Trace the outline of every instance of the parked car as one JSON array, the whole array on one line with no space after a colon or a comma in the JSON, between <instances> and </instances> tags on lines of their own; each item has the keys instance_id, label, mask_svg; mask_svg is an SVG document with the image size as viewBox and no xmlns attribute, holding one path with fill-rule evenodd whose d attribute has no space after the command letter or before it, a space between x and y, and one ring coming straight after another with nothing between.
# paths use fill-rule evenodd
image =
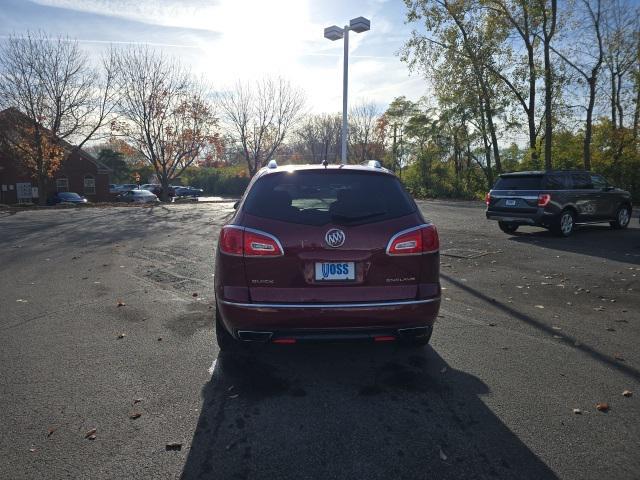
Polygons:
<instances>
[{"instance_id":1,"label":"parked car","mask_svg":"<svg viewBox=\"0 0 640 480\"><path fill-rule=\"evenodd\" d=\"M120 188L121 186L117 184L109 184L109 193L118 193L121 191Z\"/></svg>"},{"instance_id":2,"label":"parked car","mask_svg":"<svg viewBox=\"0 0 640 480\"><path fill-rule=\"evenodd\" d=\"M256 174L234 215L221 231L217 248L215 282L217 340L221 350L235 350L250 342L270 342L278 344L325 340L401 341L422 345L429 341L440 304L439 259L439 240L436 226L426 220L394 174L378 166L329 166L315 165L278 167L273 161Z\"/></svg>"},{"instance_id":3,"label":"parked car","mask_svg":"<svg viewBox=\"0 0 640 480\"><path fill-rule=\"evenodd\" d=\"M160 198L162 190L162 186L159 184L145 184L140 186L140 190L141 189L147 190L153 193ZM173 197L175 196L175 192L174 187L170 186L169 185L168 191L168 195L169 197Z\"/></svg>"},{"instance_id":4,"label":"parked car","mask_svg":"<svg viewBox=\"0 0 640 480\"><path fill-rule=\"evenodd\" d=\"M123 193L119 195L116 199L118 201L128 203L155 203L159 202L158 196L147 190L139 189L137 190L131 190Z\"/></svg>"},{"instance_id":5,"label":"parked car","mask_svg":"<svg viewBox=\"0 0 640 480\"><path fill-rule=\"evenodd\" d=\"M87 199L74 192L55 192L49 199L47 203L50 205L63 204L84 204L89 203Z\"/></svg>"},{"instance_id":6,"label":"parked car","mask_svg":"<svg viewBox=\"0 0 640 480\"><path fill-rule=\"evenodd\" d=\"M118 192L120 192L120 193L135 189L139 189L138 185L136 184L122 184L118 186Z\"/></svg>"},{"instance_id":7,"label":"parked car","mask_svg":"<svg viewBox=\"0 0 640 480\"><path fill-rule=\"evenodd\" d=\"M576 224L605 222L609 222L612 228L621 229L628 227L632 212L632 203L630 193L612 186L602 176L585 171L572 170L546 171L533 171L502 174L491 191L486 196L486 217L491 220L497 220L500 228L506 233L512 234L522 225L533 225L550 229L565 238L573 233Z\"/></svg>"},{"instance_id":8,"label":"parked car","mask_svg":"<svg viewBox=\"0 0 640 480\"><path fill-rule=\"evenodd\" d=\"M191 197L199 197L204 193L203 189L188 186L184 187L178 186L180 187L175 187L175 196L178 197L190 196Z\"/></svg>"}]
</instances>

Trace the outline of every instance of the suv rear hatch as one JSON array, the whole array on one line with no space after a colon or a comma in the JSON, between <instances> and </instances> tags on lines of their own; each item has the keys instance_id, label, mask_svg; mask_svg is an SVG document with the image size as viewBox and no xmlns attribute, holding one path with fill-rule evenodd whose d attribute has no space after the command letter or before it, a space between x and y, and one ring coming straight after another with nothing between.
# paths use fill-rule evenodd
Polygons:
<instances>
[{"instance_id":1,"label":"suv rear hatch","mask_svg":"<svg viewBox=\"0 0 640 480\"><path fill-rule=\"evenodd\" d=\"M373 302L416 299L419 295L419 287L425 263L414 255L388 255L387 250L390 239L399 232L422 225L424 221L412 200L395 177L386 173L330 168L322 169L297 170L269 173L258 179L243 204L239 221L243 227L272 235L282 248L282 256L244 256L246 278L251 301L269 303L320 303ZM438 268L437 263L428 276L437 285ZM435 227L430 227L436 238Z\"/></svg>"},{"instance_id":2,"label":"suv rear hatch","mask_svg":"<svg viewBox=\"0 0 640 480\"><path fill-rule=\"evenodd\" d=\"M487 202L488 211L499 213L528 214L531 213L536 213L538 208L538 199L540 192L543 188L544 174L511 174L500 176L494 187L488 195Z\"/></svg>"}]
</instances>

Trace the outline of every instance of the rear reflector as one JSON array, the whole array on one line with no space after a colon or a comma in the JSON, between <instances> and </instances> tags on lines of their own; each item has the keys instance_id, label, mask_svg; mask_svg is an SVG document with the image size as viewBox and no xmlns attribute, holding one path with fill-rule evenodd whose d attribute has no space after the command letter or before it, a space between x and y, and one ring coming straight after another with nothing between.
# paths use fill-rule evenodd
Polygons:
<instances>
[{"instance_id":1,"label":"rear reflector","mask_svg":"<svg viewBox=\"0 0 640 480\"><path fill-rule=\"evenodd\" d=\"M272 343L279 344L294 344L296 343L296 339L294 338L277 338L272 340Z\"/></svg>"},{"instance_id":2,"label":"rear reflector","mask_svg":"<svg viewBox=\"0 0 640 480\"><path fill-rule=\"evenodd\" d=\"M428 224L399 232L391 238L387 247L387 255L417 255L425 253L433 253L439 250L439 239L436 227L432 224Z\"/></svg>"},{"instance_id":3,"label":"rear reflector","mask_svg":"<svg viewBox=\"0 0 640 480\"><path fill-rule=\"evenodd\" d=\"M375 342L386 342L395 341L396 339L396 337L392 336L375 336L374 339Z\"/></svg>"},{"instance_id":4,"label":"rear reflector","mask_svg":"<svg viewBox=\"0 0 640 480\"><path fill-rule=\"evenodd\" d=\"M486 193L485 200L486 205L489 206L490 204L491 198L490 193Z\"/></svg>"},{"instance_id":5,"label":"rear reflector","mask_svg":"<svg viewBox=\"0 0 640 480\"><path fill-rule=\"evenodd\" d=\"M233 226L225 226L221 231L219 242L221 252L231 255L250 257L271 257L283 255L283 250L279 241L273 235L260 231L243 227Z\"/></svg>"}]
</instances>

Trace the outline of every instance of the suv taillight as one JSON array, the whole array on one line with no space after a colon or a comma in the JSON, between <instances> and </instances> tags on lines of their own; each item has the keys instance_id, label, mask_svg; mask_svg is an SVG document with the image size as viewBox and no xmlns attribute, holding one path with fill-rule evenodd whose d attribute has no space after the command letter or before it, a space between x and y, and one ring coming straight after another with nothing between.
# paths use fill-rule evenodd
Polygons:
<instances>
[{"instance_id":1,"label":"suv taillight","mask_svg":"<svg viewBox=\"0 0 640 480\"><path fill-rule=\"evenodd\" d=\"M439 238L435 225L430 224L418 227L408 230L400 232L392 237L387 247L387 255L415 255L427 253L433 253L439 251Z\"/></svg>"},{"instance_id":2,"label":"suv taillight","mask_svg":"<svg viewBox=\"0 0 640 480\"><path fill-rule=\"evenodd\" d=\"M539 194L538 199L537 205L540 207L544 207L548 205L551 199L551 195L549 194Z\"/></svg>"},{"instance_id":3,"label":"suv taillight","mask_svg":"<svg viewBox=\"0 0 640 480\"><path fill-rule=\"evenodd\" d=\"M222 229L220 236L219 244L221 252L231 255L250 257L270 257L283 255L283 250L279 241L273 236L268 233L242 227L231 226L227 226Z\"/></svg>"},{"instance_id":4,"label":"suv taillight","mask_svg":"<svg viewBox=\"0 0 640 480\"><path fill-rule=\"evenodd\" d=\"M491 197L490 192L488 192L487 194L486 192L485 201L486 205L488 206L490 205Z\"/></svg>"}]
</instances>

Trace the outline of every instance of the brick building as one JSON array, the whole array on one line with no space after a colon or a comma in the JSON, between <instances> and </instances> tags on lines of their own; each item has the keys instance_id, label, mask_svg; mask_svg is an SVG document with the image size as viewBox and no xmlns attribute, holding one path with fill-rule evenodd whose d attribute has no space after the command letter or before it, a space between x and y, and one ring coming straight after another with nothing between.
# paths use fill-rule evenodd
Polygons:
<instances>
[{"instance_id":1,"label":"brick building","mask_svg":"<svg viewBox=\"0 0 640 480\"><path fill-rule=\"evenodd\" d=\"M108 201L110 197L109 192L109 176L111 171L86 151L78 149L63 141L64 146L68 153L65 159L49 181L47 189L49 195L57 191L64 191L75 192L85 197L92 202ZM24 202L37 202L37 196L41 192L37 191L37 179L33 178L18 159L6 149L0 149L0 204L10 204ZM7 109L0 113L5 122L0 122L6 129L6 119L18 116L25 116L14 109Z\"/></svg>"}]
</instances>

